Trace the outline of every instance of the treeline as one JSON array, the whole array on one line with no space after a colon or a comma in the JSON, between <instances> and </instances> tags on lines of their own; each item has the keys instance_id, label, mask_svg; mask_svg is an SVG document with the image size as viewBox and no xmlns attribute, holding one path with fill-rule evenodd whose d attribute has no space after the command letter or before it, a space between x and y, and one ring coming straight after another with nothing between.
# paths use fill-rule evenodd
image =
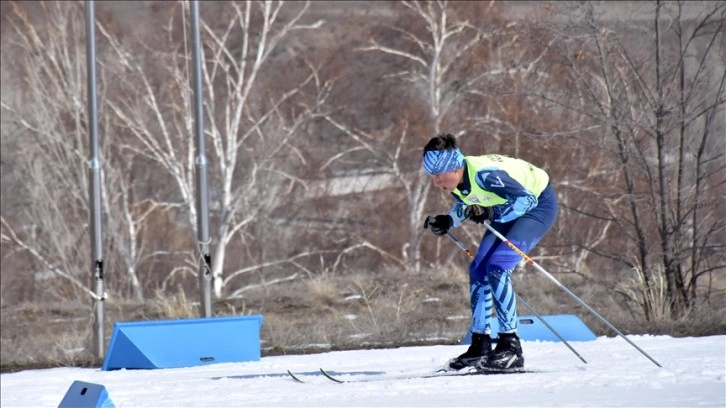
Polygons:
<instances>
[{"instance_id":1,"label":"treeline","mask_svg":"<svg viewBox=\"0 0 726 408\"><path fill-rule=\"evenodd\" d=\"M394 273L399 268L418 270L466 261L448 241L434 239L421 228L425 215L448 210L450 203L420 170L421 148L430 137L441 132L456 134L466 154L493 152L522 157L549 171L562 206L556 227L533 255L554 274L575 273L608 286L647 321L682 316L705 302L723 302L726 265L726 137L725 4L717 2L661 2L642 4L622 20L602 19L600 13L613 11L607 4L559 2L533 6L532 17L512 19L506 2L293 3L201 2L205 127L210 191L211 253L215 298L240 297L249 288L353 270ZM104 248L107 290L112 298L142 300L159 293L196 292L199 253L196 240L195 145L188 2L159 2L148 8L150 24L125 32L114 13L99 7L97 18L98 99L103 171ZM2 302L87 299L90 288L85 3L67 2L3 2L3 74L2 91ZM459 234L474 248L481 230L466 226Z\"/></svg>"}]
</instances>

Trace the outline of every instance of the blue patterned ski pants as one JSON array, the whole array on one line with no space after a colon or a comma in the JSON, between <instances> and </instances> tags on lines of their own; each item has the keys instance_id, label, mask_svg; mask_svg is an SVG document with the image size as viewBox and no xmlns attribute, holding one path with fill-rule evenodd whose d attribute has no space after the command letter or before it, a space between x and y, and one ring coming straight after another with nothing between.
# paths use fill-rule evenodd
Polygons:
<instances>
[{"instance_id":1,"label":"blue patterned ski pants","mask_svg":"<svg viewBox=\"0 0 726 408\"><path fill-rule=\"evenodd\" d=\"M508 333L515 332L517 328L516 297L511 281L511 273L522 258L513 250L489 231L485 231L476 255L470 266L470 299L472 311L472 324L471 328L472 332L491 334L490 318L494 307L499 325L499 332ZM552 227L557 216L558 206L554 189L549 185L538 197L538 205L523 216L507 223L492 222L491 226L503 235L525 253L529 253Z\"/></svg>"}]
</instances>

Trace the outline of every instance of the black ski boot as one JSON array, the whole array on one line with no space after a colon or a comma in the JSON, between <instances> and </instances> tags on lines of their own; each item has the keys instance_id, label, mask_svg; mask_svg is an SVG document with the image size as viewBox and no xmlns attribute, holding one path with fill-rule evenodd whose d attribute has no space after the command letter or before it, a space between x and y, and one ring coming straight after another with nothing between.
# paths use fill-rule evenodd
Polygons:
<instances>
[{"instance_id":1,"label":"black ski boot","mask_svg":"<svg viewBox=\"0 0 726 408\"><path fill-rule=\"evenodd\" d=\"M466 352L448 362L448 371L458 371L467 367L475 367L479 364L483 363L482 359L486 360L486 358L492 350L491 344L492 344L491 338L488 334L472 333L471 343L469 348Z\"/></svg>"},{"instance_id":2,"label":"black ski boot","mask_svg":"<svg viewBox=\"0 0 726 408\"><path fill-rule=\"evenodd\" d=\"M481 370L506 370L524 368L524 360L520 340L516 333L499 333L499 337L495 348L481 364L477 364L477 368Z\"/></svg>"}]
</instances>

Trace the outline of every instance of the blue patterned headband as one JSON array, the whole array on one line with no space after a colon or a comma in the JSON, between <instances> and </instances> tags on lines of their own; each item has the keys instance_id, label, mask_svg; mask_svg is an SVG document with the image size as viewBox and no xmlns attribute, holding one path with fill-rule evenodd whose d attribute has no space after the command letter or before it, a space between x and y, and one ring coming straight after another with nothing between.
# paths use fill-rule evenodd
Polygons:
<instances>
[{"instance_id":1,"label":"blue patterned headband","mask_svg":"<svg viewBox=\"0 0 726 408\"><path fill-rule=\"evenodd\" d=\"M464 156L458 148L456 148L449 150L430 150L425 152L423 156L423 167L426 173L431 175L440 174L456 170L464 166Z\"/></svg>"}]
</instances>

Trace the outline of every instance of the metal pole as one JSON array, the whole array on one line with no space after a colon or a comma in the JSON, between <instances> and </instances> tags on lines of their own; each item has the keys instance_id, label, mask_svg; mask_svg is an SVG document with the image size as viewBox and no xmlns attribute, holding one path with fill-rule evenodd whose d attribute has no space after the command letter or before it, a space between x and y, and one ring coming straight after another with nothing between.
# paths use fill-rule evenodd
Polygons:
<instances>
[{"instance_id":1,"label":"metal pole","mask_svg":"<svg viewBox=\"0 0 726 408\"><path fill-rule=\"evenodd\" d=\"M484 223L487 229L497 236L501 240L521 256L528 263L532 265L550 279L554 283L576 300L592 313L596 317L610 328L651 361L658 367L663 367L649 355L630 340L620 331L585 302L562 284L542 267L512 243L505 237L497 231L488 223Z\"/></svg>"},{"instance_id":2,"label":"metal pole","mask_svg":"<svg viewBox=\"0 0 726 408\"><path fill-rule=\"evenodd\" d=\"M584 363L587 364L587 362L565 339L547 322L526 302L517 294L515 293L517 300L522 304L541 322L564 344ZM452 234L448 231L447 234L458 247L468 254L471 259L473 259L474 255L469 249L465 247L463 243Z\"/></svg>"},{"instance_id":3,"label":"metal pole","mask_svg":"<svg viewBox=\"0 0 726 408\"><path fill-rule=\"evenodd\" d=\"M101 183L101 173L102 169L99 152L98 132L95 54L95 25L94 4L93 0L86 0L87 59L87 97L90 139L89 183L90 195L90 229L92 240L92 266L95 291L93 306L95 311L94 334L95 353L97 357L103 359L105 352L105 329L104 306L105 297L104 292L102 230Z\"/></svg>"},{"instance_id":4,"label":"metal pole","mask_svg":"<svg viewBox=\"0 0 726 408\"><path fill-rule=\"evenodd\" d=\"M197 229L198 245L200 253L199 268L199 282L203 312L203 317L212 317L212 293L211 286L212 280L208 212L207 160L205 154L204 123L203 115L201 57L199 19L199 8L197 0L190 0L194 70L193 71L193 81L195 101L195 132L197 140L196 172L197 196Z\"/></svg>"}]
</instances>

